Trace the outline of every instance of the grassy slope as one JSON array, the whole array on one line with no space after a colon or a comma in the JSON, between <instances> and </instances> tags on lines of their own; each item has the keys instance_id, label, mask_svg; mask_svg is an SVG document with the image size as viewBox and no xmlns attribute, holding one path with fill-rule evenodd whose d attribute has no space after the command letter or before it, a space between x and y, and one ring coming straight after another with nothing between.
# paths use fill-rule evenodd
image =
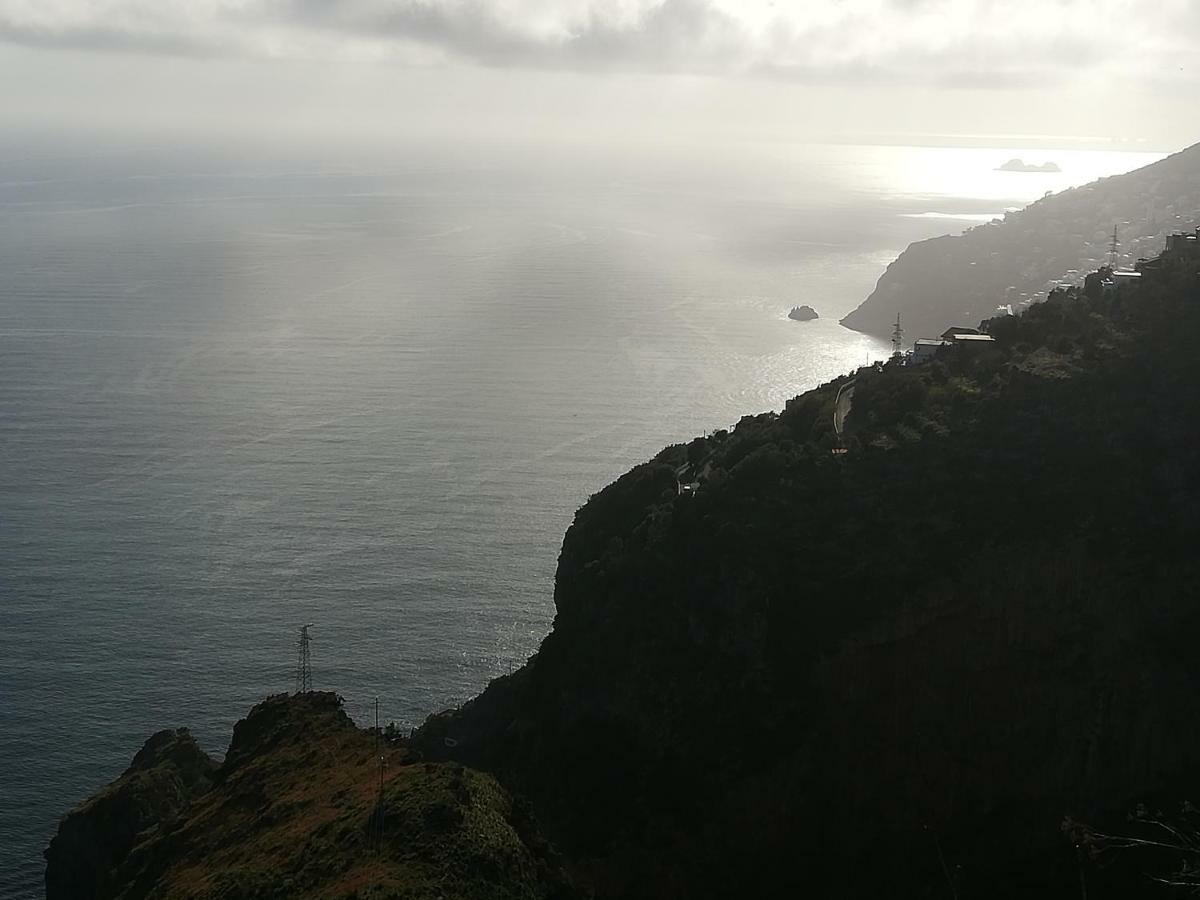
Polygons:
<instances>
[{"instance_id":1,"label":"grassy slope","mask_svg":"<svg viewBox=\"0 0 1200 900\"><path fill-rule=\"evenodd\" d=\"M215 787L194 802L185 815L150 833L122 868L123 898L207 898L230 897L283 898L538 898L565 895L566 887L552 867L531 821L491 777L454 764L422 764L403 747L384 744L383 843L374 849L369 839L379 785L375 737L350 723L332 694L269 698L240 723Z\"/></svg>"}]
</instances>

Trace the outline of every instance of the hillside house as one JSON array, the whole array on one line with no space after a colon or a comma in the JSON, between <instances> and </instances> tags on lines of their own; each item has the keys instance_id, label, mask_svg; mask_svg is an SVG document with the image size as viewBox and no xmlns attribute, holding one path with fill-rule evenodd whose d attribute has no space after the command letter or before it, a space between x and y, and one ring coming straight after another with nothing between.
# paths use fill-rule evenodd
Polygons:
<instances>
[{"instance_id":1,"label":"hillside house","mask_svg":"<svg viewBox=\"0 0 1200 900\"><path fill-rule=\"evenodd\" d=\"M960 333L952 336L950 343L955 346L962 346L975 349L981 349L991 345L995 344L995 338L990 335L977 333L972 334Z\"/></svg>"},{"instance_id":2,"label":"hillside house","mask_svg":"<svg viewBox=\"0 0 1200 900\"><path fill-rule=\"evenodd\" d=\"M1163 255L1200 260L1200 227L1197 227L1192 233L1178 232L1168 236L1165 249Z\"/></svg>"},{"instance_id":3,"label":"hillside house","mask_svg":"<svg viewBox=\"0 0 1200 900\"><path fill-rule=\"evenodd\" d=\"M934 339L923 339L915 340L909 359L911 364L921 364L935 357L938 351L945 347L951 346L948 340Z\"/></svg>"}]
</instances>

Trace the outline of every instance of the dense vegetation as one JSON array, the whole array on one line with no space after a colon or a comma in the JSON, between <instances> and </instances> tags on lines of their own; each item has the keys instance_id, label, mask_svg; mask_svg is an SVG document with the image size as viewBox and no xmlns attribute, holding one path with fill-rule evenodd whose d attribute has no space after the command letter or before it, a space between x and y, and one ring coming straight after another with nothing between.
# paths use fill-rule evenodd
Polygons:
<instances>
[{"instance_id":1,"label":"dense vegetation","mask_svg":"<svg viewBox=\"0 0 1200 900\"><path fill-rule=\"evenodd\" d=\"M526 669L496 683L459 713L433 719L419 737L432 752L451 735L458 754L532 797L560 841L604 894L618 896L720 896L756 883L769 892L837 884L842 895L877 895L876 866L889 872L889 894L921 896L946 890L946 877L975 897L1043 887L1049 896L1078 883L1078 861L1057 828L1067 813L1101 816L1153 788L1182 783L1200 760L1200 730L1181 709L1200 675L1190 644L1200 620L1192 603L1200 504L1195 425L1200 408L1200 366L1193 345L1200 323L1197 281L1191 276L1129 293L1058 296L1018 317L989 321L996 345L979 353L952 348L925 366L882 365L857 372L844 454L833 454L832 411L840 379L790 402L784 412L744 418L735 428L667 449L591 499L565 537L557 580L555 629ZM956 867L948 877L931 848L931 829ZM676 485L698 480L695 495L679 495Z\"/></svg>"}]
</instances>

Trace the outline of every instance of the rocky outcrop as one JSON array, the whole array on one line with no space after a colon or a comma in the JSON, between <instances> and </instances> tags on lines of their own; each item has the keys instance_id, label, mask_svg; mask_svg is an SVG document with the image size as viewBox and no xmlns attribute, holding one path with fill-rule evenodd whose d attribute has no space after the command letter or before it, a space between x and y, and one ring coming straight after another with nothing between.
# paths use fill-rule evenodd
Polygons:
<instances>
[{"instance_id":1,"label":"rocky outcrop","mask_svg":"<svg viewBox=\"0 0 1200 900\"><path fill-rule=\"evenodd\" d=\"M806 305L793 307L788 314L788 318L797 321L810 321L819 318L819 314L810 306Z\"/></svg>"},{"instance_id":2,"label":"rocky outcrop","mask_svg":"<svg viewBox=\"0 0 1200 900\"><path fill-rule=\"evenodd\" d=\"M1053 280L1082 283L1083 274L1099 267L1107 258L1114 225L1119 227L1120 264L1132 266L1138 257L1157 255L1168 232L1200 224L1200 144L1131 173L1104 179L1042 199L1028 207L958 235L940 237L911 244L887 269L866 301L840 321L846 327L881 336L889 335L899 314L908 339L936 336L950 325L974 325L993 315L998 303L1020 305L1045 296Z\"/></svg>"},{"instance_id":3,"label":"rocky outcrop","mask_svg":"<svg viewBox=\"0 0 1200 900\"><path fill-rule=\"evenodd\" d=\"M198 746L186 729L160 731L151 737L135 756L130 766L118 779L65 817L46 851L46 900L83 900L113 896L116 870L146 831L177 819L194 800L210 788L217 766Z\"/></svg>"},{"instance_id":4,"label":"rocky outcrop","mask_svg":"<svg viewBox=\"0 0 1200 900\"><path fill-rule=\"evenodd\" d=\"M171 814L144 818L144 830L113 845L108 830L112 817L100 811L108 796L129 794L127 775L68 817L48 852L47 883L57 886L51 896L165 900L169 898L378 898L570 898L573 893L550 846L541 837L530 811L487 775L454 763L424 763L399 741L383 740L353 725L333 693L269 697L236 725L225 762L211 774L212 788ZM85 867L79 863L78 852L94 854Z\"/></svg>"}]
</instances>

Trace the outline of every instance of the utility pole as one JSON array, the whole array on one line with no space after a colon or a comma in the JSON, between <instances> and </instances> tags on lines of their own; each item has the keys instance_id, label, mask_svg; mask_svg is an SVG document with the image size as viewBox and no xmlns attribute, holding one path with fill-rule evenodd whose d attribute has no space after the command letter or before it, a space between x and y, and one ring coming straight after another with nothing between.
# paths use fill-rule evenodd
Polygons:
<instances>
[{"instance_id":1,"label":"utility pole","mask_svg":"<svg viewBox=\"0 0 1200 900\"><path fill-rule=\"evenodd\" d=\"M382 847L384 808L383 803L384 771L384 757L381 746L382 738L379 715L379 700L376 696L375 703L375 740L378 774L377 803L371 825L369 839L369 847L373 853L382 853Z\"/></svg>"},{"instance_id":2,"label":"utility pole","mask_svg":"<svg viewBox=\"0 0 1200 900\"><path fill-rule=\"evenodd\" d=\"M311 622L301 627L298 643L298 653L296 673L295 692L298 694L312 692L312 681L309 628L313 627Z\"/></svg>"},{"instance_id":3,"label":"utility pole","mask_svg":"<svg viewBox=\"0 0 1200 900\"><path fill-rule=\"evenodd\" d=\"M378 794L380 807L382 812L382 800L384 773L384 758L381 747L382 733L380 726L379 711L379 700L376 696L375 704L376 755L378 762Z\"/></svg>"}]
</instances>

